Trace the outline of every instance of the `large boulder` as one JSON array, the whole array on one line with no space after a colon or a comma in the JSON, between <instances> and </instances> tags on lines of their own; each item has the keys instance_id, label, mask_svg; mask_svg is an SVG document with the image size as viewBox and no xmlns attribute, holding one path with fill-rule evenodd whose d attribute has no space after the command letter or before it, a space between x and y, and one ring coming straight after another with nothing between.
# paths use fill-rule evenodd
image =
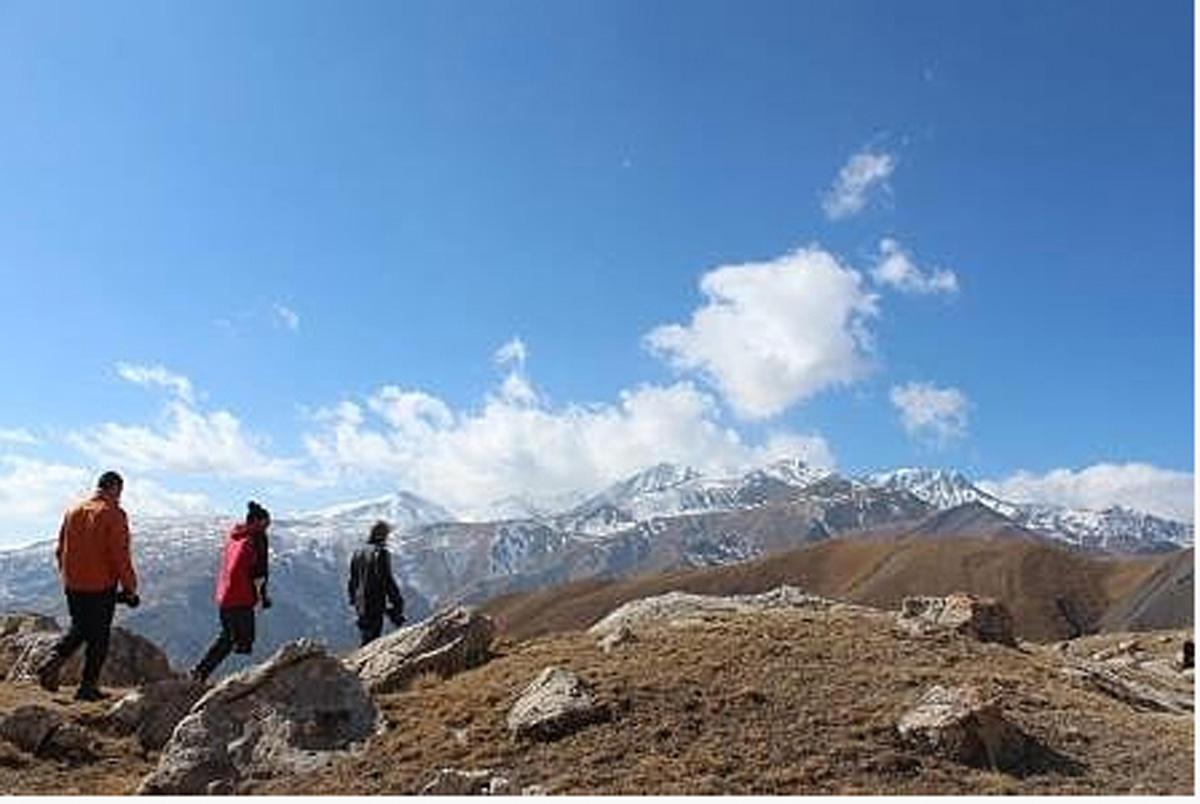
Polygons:
<instances>
[{"instance_id":1,"label":"large boulder","mask_svg":"<svg viewBox=\"0 0 1200 804\"><path fill-rule=\"evenodd\" d=\"M587 684L564 668L546 667L524 690L507 715L507 724L513 738L528 738L546 741L557 739L591 724L608 720L612 712L606 704L598 702Z\"/></svg>"},{"instance_id":2,"label":"large boulder","mask_svg":"<svg viewBox=\"0 0 1200 804\"><path fill-rule=\"evenodd\" d=\"M63 718L59 713L39 705L25 705L0 718L0 738L29 754L72 762L88 761L96 756L92 748L92 736L86 729Z\"/></svg>"},{"instance_id":3,"label":"large boulder","mask_svg":"<svg viewBox=\"0 0 1200 804\"><path fill-rule=\"evenodd\" d=\"M965 593L957 593L944 597L909 597L904 599L895 621L901 628L910 633L920 635L943 632L963 634L983 642L995 642L1015 647L1017 643L1013 630L1013 619L1006 606L1000 601L990 598L979 597Z\"/></svg>"},{"instance_id":4,"label":"large boulder","mask_svg":"<svg viewBox=\"0 0 1200 804\"><path fill-rule=\"evenodd\" d=\"M128 687L175 677L164 652L147 639L122 627L112 628L108 652L99 681L102 686ZM62 634L48 631L26 631L0 638L0 656L10 651L17 654L6 674L7 680L36 680L36 669ZM60 683L75 684L80 682L86 645L79 647L59 673Z\"/></svg>"},{"instance_id":5,"label":"large boulder","mask_svg":"<svg viewBox=\"0 0 1200 804\"><path fill-rule=\"evenodd\" d=\"M141 746L147 750L157 751L167 743L174 729L209 688L207 684L189 679L180 678L153 682L142 686L123 697L112 706L106 716L107 723L121 734L135 734Z\"/></svg>"},{"instance_id":6,"label":"large boulder","mask_svg":"<svg viewBox=\"0 0 1200 804\"><path fill-rule=\"evenodd\" d=\"M489 647L495 633L495 626L490 617L465 607L457 607L436 613L427 620L398 630L355 651L344 659L345 664L359 675L372 693L386 693L399 690L424 673L435 673L447 677L485 662L489 656Z\"/></svg>"},{"instance_id":7,"label":"large boulder","mask_svg":"<svg viewBox=\"0 0 1200 804\"><path fill-rule=\"evenodd\" d=\"M1028 739L1019 729L1005 719L996 701L984 699L977 687L947 688L934 685L919 698L914 706L899 718L896 728L901 740L917 748L969 766L1004 770L1018 767L1028 751Z\"/></svg>"},{"instance_id":8,"label":"large boulder","mask_svg":"<svg viewBox=\"0 0 1200 804\"><path fill-rule=\"evenodd\" d=\"M57 620L53 617L33 612L6 612L0 615L0 637L6 637L14 634L35 631L46 631L55 632L60 630Z\"/></svg>"},{"instance_id":9,"label":"large boulder","mask_svg":"<svg viewBox=\"0 0 1200 804\"><path fill-rule=\"evenodd\" d=\"M798 588L784 585L764 593L750 595L712 596L673 591L660 595L627 602L587 629L590 633L603 636L624 630L635 632L637 627L653 623L688 624L725 616L761 612L766 610L790 608L797 609L826 610L837 608L859 608L808 594Z\"/></svg>"},{"instance_id":10,"label":"large boulder","mask_svg":"<svg viewBox=\"0 0 1200 804\"><path fill-rule=\"evenodd\" d=\"M302 639L285 644L268 661L226 678L200 698L174 730L161 755L158 767L143 782L138 792L150 794L202 794L217 790L233 790L240 781L311 771L374 734L378 726L378 709L360 679L314 640Z\"/></svg>"}]
</instances>

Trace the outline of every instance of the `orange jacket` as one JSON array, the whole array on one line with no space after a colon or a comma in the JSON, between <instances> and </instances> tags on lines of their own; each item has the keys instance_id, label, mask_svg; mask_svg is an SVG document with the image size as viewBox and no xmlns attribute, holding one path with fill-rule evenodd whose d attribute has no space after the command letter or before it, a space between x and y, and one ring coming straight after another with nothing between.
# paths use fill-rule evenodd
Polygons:
<instances>
[{"instance_id":1,"label":"orange jacket","mask_svg":"<svg viewBox=\"0 0 1200 804\"><path fill-rule=\"evenodd\" d=\"M137 581L129 551L130 536L125 511L97 494L68 511L64 516L59 535L56 557L65 589L74 592L98 592L116 588L118 581L122 588L131 593L137 593Z\"/></svg>"}]
</instances>

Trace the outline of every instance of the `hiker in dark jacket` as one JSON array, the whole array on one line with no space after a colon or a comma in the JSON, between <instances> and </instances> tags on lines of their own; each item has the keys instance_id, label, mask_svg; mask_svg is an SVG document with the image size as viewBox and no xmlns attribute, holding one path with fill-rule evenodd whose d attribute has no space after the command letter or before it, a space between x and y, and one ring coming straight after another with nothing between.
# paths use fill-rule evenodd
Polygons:
<instances>
[{"instance_id":1,"label":"hiker in dark jacket","mask_svg":"<svg viewBox=\"0 0 1200 804\"><path fill-rule=\"evenodd\" d=\"M386 547L386 541L391 529L387 522L379 521L371 528L367 545L357 550L352 558L347 592L350 604L356 611L362 646L379 637L382 631L384 613L397 626L403 625L403 600L391 572L389 552Z\"/></svg>"},{"instance_id":2,"label":"hiker in dark jacket","mask_svg":"<svg viewBox=\"0 0 1200 804\"><path fill-rule=\"evenodd\" d=\"M250 501L245 522L232 528L225 542L220 571L217 577L215 598L218 605L221 631L204 656L192 671L192 679L204 681L229 653L250 654L255 636L255 605L260 603L263 609L270 608L271 602L266 593L268 548L266 531L270 523L269 512L256 502Z\"/></svg>"}]
</instances>

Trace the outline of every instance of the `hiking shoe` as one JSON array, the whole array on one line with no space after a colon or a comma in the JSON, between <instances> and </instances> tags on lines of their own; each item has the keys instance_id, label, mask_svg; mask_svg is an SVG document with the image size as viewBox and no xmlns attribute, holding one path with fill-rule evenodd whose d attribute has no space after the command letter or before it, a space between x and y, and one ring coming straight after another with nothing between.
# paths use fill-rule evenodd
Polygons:
<instances>
[{"instance_id":1,"label":"hiking shoe","mask_svg":"<svg viewBox=\"0 0 1200 804\"><path fill-rule=\"evenodd\" d=\"M208 674L198 668L195 668L190 671L189 676L190 680L200 683L205 683L207 680Z\"/></svg>"},{"instance_id":2,"label":"hiking shoe","mask_svg":"<svg viewBox=\"0 0 1200 804\"><path fill-rule=\"evenodd\" d=\"M109 696L96 687L90 687L80 686L75 695L75 700L88 701L99 701L107 699Z\"/></svg>"},{"instance_id":3,"label":"hiking shoe","mask_svg":"<svg viewBox=\"0 0 1200 804\"><path fill-rule=\"evenodd\" d=\"M58 656L51 654L38 665L35 671L36 678L40 686L44 689L50 692L56 692L59 687L59 677L62 661Z\"/></svg>"}]
</instances>

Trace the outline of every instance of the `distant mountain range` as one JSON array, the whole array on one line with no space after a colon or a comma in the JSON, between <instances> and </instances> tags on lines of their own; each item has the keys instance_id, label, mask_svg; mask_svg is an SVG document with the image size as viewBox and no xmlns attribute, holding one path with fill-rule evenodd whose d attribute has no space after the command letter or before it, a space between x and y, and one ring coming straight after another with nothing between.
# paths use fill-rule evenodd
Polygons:
<instances>
[{"instance_id":1,"label":"distant mountain range","mask_svg":"<svg viewBox=\"0 0 1200 804\"><path fill-rule=\"evenodd\" d=\"M377 518L387 520L397 528L391 540L394 570L405 594L410 621L451 600L478 602L501 594L535 590L580 580L730 564L829 539L887 533L913 538L985 537L1045 541L1081 551L1132 554L1168 552L1193 544L1193 526L1119 508L1099 512L1007 503L978 488L960 473L911 468L860 478L852 478L785 459L730 477L709 477L689 467L660 463L590 496L568 495L562 510L547 510L515 497L500 503L501 518L465 523L441 506L406 491L274 520L271 528L271 589L275 606L260 618L260 653L300 635L317 636L336 648L352 645L356 636L344 589L349 557ZM133 549L143 588L143 606L120 612L121 621L159 643L180 666L194 662L217 629L211 597L219 546L231 521L216 516L135 520ZM0 608L64 613L49 542L0 553Z\"/></svg>"}]
</instances>

